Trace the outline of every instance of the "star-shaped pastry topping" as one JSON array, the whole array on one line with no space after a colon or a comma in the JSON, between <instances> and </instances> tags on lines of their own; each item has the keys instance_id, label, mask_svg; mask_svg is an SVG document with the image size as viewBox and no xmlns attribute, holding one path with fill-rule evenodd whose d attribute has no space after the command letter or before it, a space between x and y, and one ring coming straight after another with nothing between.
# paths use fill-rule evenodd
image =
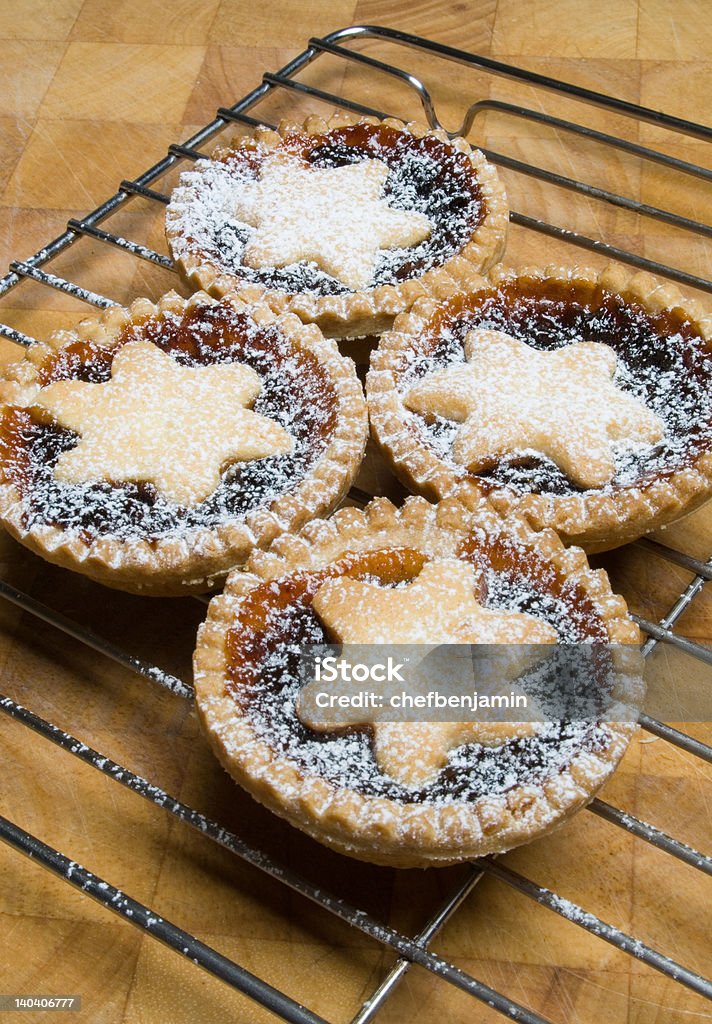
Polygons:
<instances>
[{"instance_id":1,"label":"star-shaped pastry topping","mask_svg":"<svg viewBox=\"0 0 712 1024\"><path fill-rule=\"evenodd\" d=\"M524 645L557 643L556 630L532 615L484 608L475 598L476 574L473 566L453 558L428 561L415 581L401 588L388 588L342 576L326 581L315 594L312 605L333 639L339 644L380 645L413 644L426 645L457 644ZM470 741L489 746L500 746L508 739L532 734L532 722L388 722L369 719L374 731L376 759L384 772L409 787L424 785L445 765L450 750ZM505 656L497 662L511 680L533 662L525 647L513 646L511 660ZM335 723L303 719L308 726L318 729L333 728Z\"/></svg>"},{"instance_id":2,"label":"star-shaped pastry topping","mask_svg":"<svg viewBox=\"0 0 712 1024\"><path fill-rule=\"evenodd\" d=\"M113 359L111 380L101 384L72 380L57 381L41 389L33 404L51 415L57 423L81 435L76 447L61 454L54 469L55 479L73 484L105 479L112 482L151 482L168 501L187 506L201 502L220 485L221 471L230 462L260 459L292 450L292 437L275 422L244 407L253 404L261 389L258 373L243 364L220 364L190 367L182 366L155 345L145 340L134 340L120 348Z\"/></svg>"},{"instance_id":3,"label":"star-shaped pastry topping","mask_svg":"<svg viewBox=\"0 0 712 1024\"><path fill-rule=\"evenodd\" d=\"M581 342L551 351L540 351L502 332L479 329L468 332L464 347L467 361L432 373L411 388L404 398L409 409L424 414L435 414L463 424L454 441L453 458L473 472L490 468L503 456L516 451L533 450L549 457L574 483L586 488L602 487L615 476L614 441L655 443L665 435L662 421L640 400L617 387L612 381L618 359L612 349L601 343Z\"/></svg>"},{"instance_id":4,"label":"star-shaped pastry topping","mask_svg":"<svg viewBox=\"0 0 712 1024\"><path fill-rule=\"evenodd\" d=\"M313 261L323 270L354 291L371 285L378 252L382 249L415 245L430 236L431 222L422 213L392 209L380 196L390 170L382 161L371 159L340 167L328 168L310 167L295 157L279 151L264 158L259 179L244 185L236 199L234 210L236 217L254 228L243 253L243 263L252 268L283 267L302 261Z\"/></svg>"},{"instance_id":5,"label":"star-shaped pastry topping","mask_svg":"<svg viewBox=\"0 0 712 1024\"><path fill-rule=\"evenodd\" d=\"M385 587L344 576L328 580L319 588L313 600L313 607L337 642L344 644L504 644L551 643L556 642L556 631L531 615L484 608L475 598L476 576L473 565L454 558L428 561L416 579L406 586L395 588Z\"/></svg>"}]
</instances>

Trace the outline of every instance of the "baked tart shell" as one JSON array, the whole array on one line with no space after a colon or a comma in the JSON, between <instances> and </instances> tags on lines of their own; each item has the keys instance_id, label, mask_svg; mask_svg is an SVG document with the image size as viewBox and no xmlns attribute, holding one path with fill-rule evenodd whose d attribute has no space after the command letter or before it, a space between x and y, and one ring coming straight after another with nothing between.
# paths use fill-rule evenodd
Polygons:
<instances>
[{"instance_id":1,"label":"baked tart shell","mask_svg":"<svg viewBox=\"0 0 712 1024\"><path fill-rule=\"evenodd\" d=\"M605 296L631 308L638 314L682 332L697 349L695 356L712 381L712 319L696 301L685 299L676 288L645 273L632 274L616 264L598 272L586 267L557 267L513 269L497 266L466 295L439 302L430 298L419 300L409 312L397 317L392 330L381 337L378 349L373 353L366 388L372 434L393 471L409 489L436 501L453 494L475 508L485 495L500 515L520 514L536 529L553 528L567 544L577 544L590 553L611 549L671 523L697 509L712 496L712 454L709 443L695 445L689 454L660 473L647 473L631 484L559 494L535 493L472 473L447 461L427 441L404 403L400 379L408 362L433 345L441 324L452 314L456 320L464 307L469 317L482 301L501 290L518 288L520 281L529 293L539 290L545 295L571 296L579 303L600 303ZM711 423L699 423L709 436ZM698 385L709 393L710 383Z\"/></svg>"},{"instance_id":2,"label":"baked tart shell","mask_svg":"<svg viewBox=\"0 0 712 1024\"><path fill-rule=\"evenodd\" d=\"M551 530L535 533L522 519L514 519L504 526L495 512L481 508L476 516L452 499L435 506L414 496L399 510L385 499L375 499L364 510L342 509L328 520L308 524L299 536L282 535L267 552L256 552L244 568L229 575L223 594L211 600L207 620L200 629L194 660L198 714L214 752L231 776L261 803L319 841L344 854L380 864L402 867L447 865L481 855L501 852L551 831L588 802L616 767L636 726L631 723L605 723L606 741L602 748L575 753L566 768L532 785L518 784L506 791L468 801L405 803L338 785L307 769L263 739L225 684L230 671L225 638L239 619L254 588L297 571L319 570L347 554L400 546L418 549L433 557L448 556L473 529L501 531L561 573L586 596L611 643L638 645L640 632L628 616L624 600L612 594L605 572L591 570L581 550L565 548Z\"/></svg>"},{"instance_id":3,"label":"baked tart shell","mask_svg":"<svg viewBox=\"0 0 712 1024\"><path fill-rule=\"evenodd\" d=\"M15 539L50 562L82 573L103 584L133 593L170 596L204 591L215 586L233 566L243 563L255 547L266 546L284 530L298 529L304 522L333 510L348 490L362 460L367 431L367 419L362 390L350 361L341 357L334 342L324 338L316 327L303 324L294 314L277 314L264 303L247 304L235 296L223 301L256 328L275 329L291 352L315 365L334 396L333 428L316 460L297 483L270 501L251 510L207 526L177 527L157 536L92 535L91 530L53 525L52 521L27 524L27 500L30 495L14 468L13 442L3 428L0 468L0 521ZM98 318L84 320L71 330L57 332L46 342L38 342L29 349L24 359L6 368L0 381L1 412L5 418L31 405L46 375L63 355L70 361L76 348L114 352L126 331L168 317L178 321L195 311L218 306L218 300L199 292L186 301L171 291L155 304L141 297L128 308L111 307Z\"/></svg>"}]
</instances>

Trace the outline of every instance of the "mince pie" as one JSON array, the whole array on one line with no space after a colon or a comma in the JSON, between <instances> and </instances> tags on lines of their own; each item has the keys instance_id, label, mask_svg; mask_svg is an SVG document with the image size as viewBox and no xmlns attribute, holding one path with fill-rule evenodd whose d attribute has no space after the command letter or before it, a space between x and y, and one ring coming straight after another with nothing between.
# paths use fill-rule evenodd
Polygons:
<instances>
[{"instance_id":1,"label":"mince pie","mask_svg":"<svg viewBox=\"0 0 712 1024\"><path fill-rule=\"evenodd\" d=\"M157 305L140 298L127 310L116 307L30 348L24 360L6 369L0 387L0 518L14 537L49 560L116 587L140 593L175 594L208 588L232 566L242 563L254 547L267 545L277 534L333 509L348 489L362 459L367 426L364 399L352 366L318 330L289 314L278 316L263 303L250 306L231 296L219 301L199 292L187 302L170 292Z\"/></svg>"},{"instance_id":2,"label":"mince pie","mask_svg":"<svg viewBox=\"0 0 712 1024\"><path fill-rule=\"evenodd\" d=\"M467 286L475 272L485 270L503 255L508 217L506 198L494 168L464 140L392 119L354 119L342 113L327 121L313 115L302 126L283 122L276 131L261 127L196 164L194 169L183 174L167 210L167 241L177 265L190 283L219 296L235 288L248 299L263 298L276 309L296 312L306 322L317 322L328 336L355 337L383 330L420 295L446 296Z\"/></svg>"},{"instance_id":3,"label":"mince pie","mask_svg":"<svg viewBox=\"0 0 712 1024\"><path fill-rule=\"evenodd\" d=\"M635 727L629 719L612 722L598 716L531 722L373 721L315 723L302 699L307 686L299 671L300 651L323 643L496 644L507 653L542 644L574 645L612 652L618 666L627 665L628 679L621 691L639 686L639 633L622 598L613 595L604 571L591 571L581 549L566 549L553 531L535 532L516 516L505 523L485 504L471 511L452 498L435 505L411 496L399 510L385 499L375 499L364 510L342 509L327 520L310 522L298 536L285 534L228 576L223 594L213 599L194 654L196 695L200 718L222 764L255 798L315 838L341 852L378 863L405 866L443 865L510 848L549 831L589 800L615 768ZM616 688L623 678L616 667Z\"/></svg>"},{"instance_id":4,"label":"mince pie","mask_svg":"<svg viewBox=\"0 0 712 1024\"><path fill-rule=\"evenodd\" d=\"M535 528L552 527L565 539L593 551L614 547L675 520L712 496L712 325L696 305L646 274L631 275L614 265L600 273L579 268L512 271L498 267L473 290L440 303L421 299L409 313L398 318L373 355L367 390L373 433L394 469L408 486L435 500L456 491L467 503L485 495L504 516L516 508Z\"/></svg>"}]
</instances>

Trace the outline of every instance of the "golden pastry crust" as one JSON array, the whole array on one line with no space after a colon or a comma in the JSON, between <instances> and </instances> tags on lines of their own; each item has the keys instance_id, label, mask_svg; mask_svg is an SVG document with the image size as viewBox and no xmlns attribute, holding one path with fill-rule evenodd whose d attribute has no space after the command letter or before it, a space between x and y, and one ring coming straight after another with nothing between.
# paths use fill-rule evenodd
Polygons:
<instances>
[{"instance_id":1,"label":"golden pastry crust","mask_svg":"<svg viewBox=\"0 0 712 1024\"><path fill-rule=\"evenodd\" d=\"M232 572L223 593L211 601L206 623L200 628L194 662L198 712L213 749L229 773L259 801L318 840L345 854L378 863L402 867L444 865L511 848L549 831L589 801L617 765L635 728L631 723L605 723L605 739L594 752L582 746L565 767L531 784L516 784L508 790L468 800L404 802L337 785L273 747L228 690L230 659L227 645L229 633L250 617L249 596L267 581L278 581L292 574L324 569L347 554L410 548L431 558L452 557L466 539L484 535L503 537L559 574L592 606L598 627L610 642L637 645L640 632L628 616L624 600L612 594L604 571L592 571L580 549L565 549L553 531L535 532L517 517L505 524L491 509L481 506L475 514L453 499L434 505L413 496L398 510L387 499L375 499L364 510L342 509L326 521L308 523L299 536L283 535L267 551L254 553L244 570Z\"/></svg>"},{"instance_id":2,"label":"golden pastry crust","mask_svg":"<svg viewBox=\"0 0 712 1024\"><path fill-rule=\"evenodd\" d=\"M660 471L641 471L640 478L586 490L569 487L565 493L539 493L467 471L430 444L418 418L406 407L401 379L409 362L433 343L444 320L451 326L462 315L471 324L479 303L498 302L496 295L537 294L598 309L606 302L626 308L684 339L697 363L696 371L712 378L712 320L697 303L683 298L677 289L643 273L633 274L612 264L600 272L583 267L526 268L518 271L497 266L466 296L441 303L428 299L419 300L409 312L396 319L393 330L382 337L372 360L367 382L367 398L373 435L399 478L410 488L434 500L456 493L466 504L477 504L483 494L504 517L516 510L536 529L551 527L566 541L592 552L613 548L676 520L704 503L712 494L712 453L708 442L693 440L674 465L674 453ZM692 427L709 435L708 384L698 386L697 424ZM682 360L672 376L689 373ZM675 394L666 404L670 407L678 402Z\"/></svg>"},{"instance_id":3,"label":"golden pastry crust","mask_svg":"<svg viewBox=\"0 0 712 1024\"><path fill-rule=\"evenodd\" d=\"M23 360L6 368L0 382L0 521L16 539L48 560L116 588L142 594L177 595L210 589L232 567L242 563L254 548L268 545L281 531L297 529L305 522L332 510L348 490L362 460L367 430L367 419L362 390L350 360L341 357L334 342L324 338L315 326L304 325L294 314L278 315L263 303L247 304L233 295L220 301L199 292L186 301L171 291L155 305L147 299L137 299L129 309L112 307L96 319L86 319L69 331L61 331L31 347ZM231 512L186 525L179 520L149 535L110 527L98 532L89 525L62 524L52 507L27 525L33 486L23 478L22 462L30 457L20 446L15 418L31 421L41 407L41 385L57 379L82 379L81 358L113 361L113 351L126 344L127 331L141 339L148 328L161 331L161 324L182 324L203 316L224 317L265 339L265 351L271 353L269 338L273 336L311 392L315 388L333 405L325 418L324 436L313 462L292 480L245 511ZM307 373L318 374L309 387ZM48 392L54 394L57 384L50 384ZM55 369L63 359L66 368ZM180 348L180 341L167 342Z\"/></svg>"},{"instance_id":4,"label":"golden pastry crust","mask_svg":"<svg viewBox=\"0 0 712 1024\"><path fill-rule=\"evenodd\" d=\"M417 298L427 295L442 298L467 288L475 275L490 268L504 253L508 220L506 194L493 166L463 138L449 139L445 131L432 131L417 123L406 124L396 119L356 118L341 112L327 120L313 115L301 125L283 121L276 131L259 127L251 135L237 139L232 146L215 150L210 161L203 161L183 176L167 210L166 234L176 265L191 285L218 296L235 289L248 300L265 299L275 310L295 312L304 322L317 323L328 337L350 338L376 333L388 328L396 315L408 309ZM321 136L358 125L389 130L418 139L429 137L447 146L458 158L466 156L478 191L480 206L477 222L455 250L430 267L404 280L330 294L320 294L318 290L288 290L251 280L239 255L234 258L234 265L228 268L196 241L195 211L202 212L210 196L201 179L217 162L228 163L232 155L256 154L259 162L277 153L292 152ZM341 225L347 248L350 240L348 222Z\"/></svg>"}]
</instances>

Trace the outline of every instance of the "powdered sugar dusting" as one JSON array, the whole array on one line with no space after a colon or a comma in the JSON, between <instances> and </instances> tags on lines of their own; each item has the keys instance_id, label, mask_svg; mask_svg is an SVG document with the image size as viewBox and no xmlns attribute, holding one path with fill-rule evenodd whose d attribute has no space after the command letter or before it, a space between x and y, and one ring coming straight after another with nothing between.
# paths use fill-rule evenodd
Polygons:
<instances>
[{"instance_id":1,"label":"powdered sugar dusting","mask_svg":"<svg viewBox=\"0 0 712 1024\"><path fill-rule=\"evenodd\" d=\"M321 168L306 166L296 158L277 151L262 162L259 179L254 183L244 182L235 195L235 212L240 221L252 226L243 255L244 265L256 269L287 266L304 261L311 261L350 289L357 290L368 287L372 281L378 250L415 245L429 237L432 227L427 217L413 211L395 210L381 199L381 192L390 171L381 160L366 160L343 167ZM344 238L344 222L349 224L348 245Z\"/></svg>"},{"instance_id":2,"label":"powdered sugar dusting","mask_svg":"<svg viewBox=\"0 0 712 1024\"><path fill-rule=\"evenodd\" d=\"M374 757L372 731L367 728L351 728L344 731L318 733L306 727L297 716L296 706L301 684L299 665L304 646L327 644L325 628L309 602L294 602L282 608L278 600L269 610L264 635L256 644L265 655L258 671L235 680L235 696L257 737L308 773L319 775L337 786L352 787L367 795L381 796L404 802L446 804L475 800L482 795L504 793L519 784L537 783L561 773L583 749L594 751L607 748L610 733L605 725L590 721L550 722L534 725L531 735L512 739L494 748L471 742L451 750L443 769L425 785L408 785L384 773ZM485 607L527 612L552 626L562 641L575 642L597 637L596 629L587 628L573 611L572 594L556 598L547 593L541 581L518 570L499 572L490 567L484 581ZM240 755L241 751L230 746L233 727L229 718L221 722L220 730L229 754ZM271 584L276 599L282 585L278 579Z\"/></svg>"},{"instance_id":3,"label":"powdered sugar dusting","mask_svg":"<svg viewBox=\"0 0 712 1024\"><path fill-rule=\"evenodd\" d=\"M275 156L259 146L235 150L222 160L202 160L182 176L179 188L174 191L168 211L169 239L175 259L207 260L223 272L239 274L240 278L290 293L309 292L320 295L348 293L354 287L374 287L416 277L442 264L466 243L481 219L482 205L472 166L467 156L433 138L419 139L383 126L357 125L311 139L299 137L298 157L304 166L324 171L377 161L389 169L379 200L397 221L407 213L421 224L430 223L432 231L409 238L408 245L395 235L383 241L368 278L350 281L328 272L329 260L305 257L291 264L268 267L245 257L245 248L254 246L255 234L245 210L245 201L259 186L263 163ZM346 204L333 195L333 207L339 226L339 244L346 260L352 243L352 220ZM290 239L287 250L297 252L302 228L296 219L293 224L294 246ZM323 238L331 241L331 232L326 231ZM290 220L286 217L285 230L289 232Z\"/></svg>"},{"instance_id":4,"label":"powdered sugar dusting","mask_svg":"<svg viewBox=\"0 0 712 1024\"><path fill-rule=\"evenodd\" d=\"M162 496L176 505L195 505L206 498L220 485L220 470L226 461L248 461L291 451L293 439L270 418L260 416L249 409L262 388L257 373L240 362L181 368L171 357L149 341L136 339L121 347L113 359L111 380L100 384L60 380L40 390L33 404L49 413L58 424L79 434L77 445L59 456L54 472L56 481L79 484L101 479L151 483Z\"/></svg>"},{"instance_id":5,"label":"powdered sugar dusting","mask_svg":"<svg viewBox=\"0 0 712 1024\"><path fill-rule=\"evenodd\" d=\"M661 421L644 404L611 382L618 361L609 346L588 342L576 343L553 350L539 351L525 342L498 331L474 329L463 340L467 362L435 371L416 383L405 395L405 405L424 416L439 415L460 425L451 450L455 461L473 471L490 468L494 457L531 447L549 457L577 485L591 488L604 485L616 474L612 446L617 441L642 445L660 440L664 433ZM502 387L504 378L510 379L509 387Z\"/></svg>"},{"instance_id":6,"label":"powdered sugar dusting","mask_svg":"<svg viewBox=\"0 0 712 1024\"><path fill-rule=\"evenodd\" d=\"M333 428L334 389L316 362L297 352L277 329L260 327L225 305L198 307L182 318L170 313L129 330L115 350L96 350L89 346L81 354L59 352L51 380L75 379L98 383L109 379L114 352L135 337L149 338L181 366L192 367L243 363L255 374L261 389L252 409L287 433L293 449L284 454L232 463L222 474L219 485L209 497L194 505L180 505L165 498L151 483L122 483L108 479L84 484L62 482L55 477L54 468L62 453L75 449L79 435L39 419L27 410L8 410L4 425L4 466L23 494L26 528L46 523L96 536L159 538L167 534L239 521L248 511L265 506L298 482L323 452ZM203 414L209 417L212 411L207 403ZM158 401L158 392L147 397Z\"/></svg>"},{"instance_id":7,"label":"powdered sugar dusting","mask_svg":"<svg viewBox=\"0 0 712 1024\"><path fill-rule=\"evenodd\" d=\"M643 403L663 424L664 436L654 443L630 437L611 442L615 473L607 483L589 489L609 494L623 487L639 486L691 463L697 453L712 446L712 362L704 344L687 323L673 324L656 318L614 296L605 296L596 305L546 296L517 296L515 287L502 287L445 325L427 351L412 351L397 384L404 401L409 391L432 374L465 363L464 341L468 332L474 328L503 331L539 350L555 350L585 341L609 346L618 358L613 384L625 394ZM534 438L507 455L493 459L493 466L479 471L480 477L524 491L567 495L581 489L555 462L544 454ZM407 424L457 475L467 474L454 455L460 424L441 415L406 411ZM519 382L504 369L498 386L504 394L516 390ZM491 449L497 451L495 437Z\"/></svg>"}]
</instances>

